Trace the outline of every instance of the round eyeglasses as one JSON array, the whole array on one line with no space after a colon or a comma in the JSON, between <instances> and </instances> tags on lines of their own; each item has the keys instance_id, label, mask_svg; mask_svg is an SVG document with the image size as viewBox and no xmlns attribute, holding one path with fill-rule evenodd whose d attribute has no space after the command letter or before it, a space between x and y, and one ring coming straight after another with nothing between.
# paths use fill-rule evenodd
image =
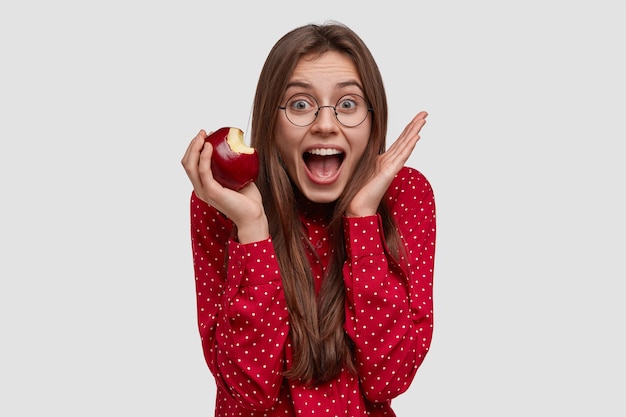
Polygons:
<instances>
[{"instance_id":1,"label":"round eyeglasses","mask_svg":"<svg viewBox=\"0 0 626 417\"><path fill-rule=\"evenodd\" d=\"M315 121L322 108L331 108L338 122L345 127L355 127L364 122L367 117L369 112L373 110L362 96L355 94L348 94L340 97L335 106L320 106L315 98L311 95L304 93L298 93L289 98L284 106L279 106L279 109L284 110L287 118L292 124L301 127L309 126Z\"/></svg>"}]
</instances>

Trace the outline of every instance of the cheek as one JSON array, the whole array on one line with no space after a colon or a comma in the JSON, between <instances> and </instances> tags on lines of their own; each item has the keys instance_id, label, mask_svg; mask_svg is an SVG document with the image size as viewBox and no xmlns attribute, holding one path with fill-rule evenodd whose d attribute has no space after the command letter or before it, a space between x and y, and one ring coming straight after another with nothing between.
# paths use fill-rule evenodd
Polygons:
<instances>
[{"instance_id":1,"label":"cheek","mask_svg":"<svg viewBox=\"0 0 626 417\"><path fill-rule=\"evenodd\" d=\"M276 142L277 150L280 156L288 171L294 168L295 163L295 159L297 156L297 144L295 140L291 139L290 135L279 127L276 133Z\"/></svg>"},{"instance_id":2,"label":"cheek","mask_svg":"<svg viewBox=\"0 0 626 417\"><path fill-rule=\"evenodd\" d=\"M284 142L279 142L276 143L276 144L278 151L278 155L280 155L280 159L287 168L290 164L289 160L290 161L288 150L289 149L284 146Z\"/></svg>"},{"instance_id":3,"label":"cheek","mask_svg":"<svg viewBox=\"0 0 626 417\"><path fill-rule=\"evenodd\" d=\"M352 151L356 159L360 159L364 154L369 142L370 134L371 130L369 126L364 126L363 130L358 132L358 134L354 135L351 141Z\"/></svg>"},{"instance_id":4,"label":"cheek","mask_svg":"<svg viewBox=\"0 0 626 417\"><path fill-rule=\"evenodd\" d=\"M286 131L285 126L280 115L277 118L275 126L276 126L275 136L276 140L276 146L279 153L283 161L288 156L284 153L289 149L289 146L287 138L289 137Z\"/></svg>"}]
</instances>

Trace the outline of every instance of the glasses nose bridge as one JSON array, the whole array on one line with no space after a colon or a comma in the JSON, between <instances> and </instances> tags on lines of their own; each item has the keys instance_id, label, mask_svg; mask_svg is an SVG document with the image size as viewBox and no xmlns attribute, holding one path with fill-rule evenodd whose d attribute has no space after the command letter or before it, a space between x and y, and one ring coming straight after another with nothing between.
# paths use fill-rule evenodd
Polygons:
<instances>
[{"instance_id":1,"label":"glasses nose bridge","mask_svg":"<svg viewBox=\"0 0 626 417\"><path fill-rule=\"evenodd\" d=\"M327 105L319 106L318 104L318 109L315 113L315 117L314 121L316 120L319 115L320 111L324 108L331 108L336 119L338 115L336 110L336 106L331 105Z\"/></svg>"}]
</instances>

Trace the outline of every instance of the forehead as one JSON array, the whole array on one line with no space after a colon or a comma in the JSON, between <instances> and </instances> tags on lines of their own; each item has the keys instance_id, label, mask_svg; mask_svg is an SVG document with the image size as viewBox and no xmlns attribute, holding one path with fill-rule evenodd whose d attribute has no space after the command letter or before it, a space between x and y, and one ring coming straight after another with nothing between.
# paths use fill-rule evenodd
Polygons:
<instances>
[{"instance_id":1,"label":"forehead","mask_svg":"<svg viewBox=\"0 0 626 417\"><path fill-rule=\"evenodd\" d=\"M356 66L352 60L344 54L336 51L329 51L320 55L314 54L306 55L300 58L292 74L289 82L289 86L297 86L316 89L319 88L341 88L353 85L361 86L361 80Z\"/></svg>"}]
</instances>

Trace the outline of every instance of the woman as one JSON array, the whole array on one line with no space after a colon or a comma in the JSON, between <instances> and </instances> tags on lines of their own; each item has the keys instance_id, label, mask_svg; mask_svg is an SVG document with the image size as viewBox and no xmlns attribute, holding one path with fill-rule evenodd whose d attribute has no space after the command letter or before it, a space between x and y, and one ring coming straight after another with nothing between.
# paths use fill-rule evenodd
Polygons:
<instances>
[{"instance_id":1,"label":"woman","mask_svg":"<svg viewBox=\"0 0 626 417\"><path fill-rule=\"evenodd\" d=\"M201 130L191 142L181 162L194 187L191 197L191 235L197 290L198 321L205 358L217 384L216 416L393 416L391 400L407 390L430 345L433 330L432 289L435 243L435 205L431 185L421 173L404 165L416 145L427 114L420 111L386 151L387 105L381 74L367 47L351 29L336 23L298 27L282 37L271 50L259 77L252 118L251 144L259 153L260 171L257 181L238 192L221 187L210 175L211 144L205 144L206 132Z\"/></svg>"}]
</instances>

